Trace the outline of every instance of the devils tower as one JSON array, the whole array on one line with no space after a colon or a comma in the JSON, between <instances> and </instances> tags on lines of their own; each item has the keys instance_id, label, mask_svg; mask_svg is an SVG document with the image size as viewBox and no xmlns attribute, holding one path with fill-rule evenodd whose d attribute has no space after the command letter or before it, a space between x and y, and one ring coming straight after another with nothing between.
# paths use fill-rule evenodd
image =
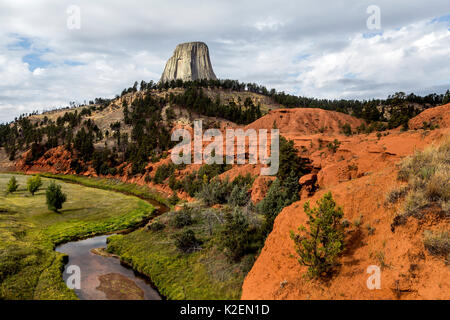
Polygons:
<instances>
[{"instance_id":1,"label":"devils tower","mask_svg":"<svg viewBox=\"0 0 450 320\"><path fill-rule=\"evenodd\" d=\"M216 80L217 78L213 70L209 55L209 50L206 44L202 42L187 42L189 43L178 44L172 57L168 61L166 65L160 81L163 82L180 79L184 81L191 81L204 79L209 80Z\"/></svg>"}]
</instances>

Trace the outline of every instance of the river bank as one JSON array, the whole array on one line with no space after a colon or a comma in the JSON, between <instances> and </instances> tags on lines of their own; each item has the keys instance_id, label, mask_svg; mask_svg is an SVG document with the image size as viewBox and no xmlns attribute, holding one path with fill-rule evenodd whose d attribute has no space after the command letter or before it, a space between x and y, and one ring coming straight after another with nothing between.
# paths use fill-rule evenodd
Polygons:
<instances>
[{"instance_id":1,"label":"river bank","mask_svg":"<svg viewBox=\"0 0 450 320\"><path fill-rule=\"evenodd\" d=\"M54 250L68 255L68 260L63 273L63 279L65 284L73 274L72 268L80 268L79 288L74 289L78 298L84 300L161 300L160 295L148 279L138 274L128 267L121 263L118 256L106 254L102 251L106 247L108 235L103 235L79 241L65 243Z\"/></svg>"},{"instance_id":2,"label":"river bank","mask_svg":"<svg viewBox=\"0 0 450 320\"><path fill-rule=\"evenodd\" d=\"M50 179L43 178L44 185L33 197L25 189L27 176L23 175L15 175L19 184L19 190L12 194L0 194L0 297L4 299L77 299L75 293L67 287L62 280L61 273L64 268L65 254L53 251L57 245L68 242L136 227L154 217L157 213L154 206L147 202L136 197L117 193L112 195L111 191L84 187L78 184L59 182L64 192L68 195L68 200L59 214L48 211L45 202L45 189ZM7 182L12 174L0 174L0 188L5 188Z\"/></svg>"}]
</instances>

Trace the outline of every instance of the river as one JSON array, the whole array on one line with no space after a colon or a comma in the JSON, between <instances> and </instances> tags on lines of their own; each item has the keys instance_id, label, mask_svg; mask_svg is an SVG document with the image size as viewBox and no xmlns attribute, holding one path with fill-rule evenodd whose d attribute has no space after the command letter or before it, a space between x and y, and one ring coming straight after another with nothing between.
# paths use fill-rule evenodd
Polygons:
<instances>
[{"instance_id":1,"label":"river","mask_svg":"<svg viewBox=\"0 0 450 320\"><path fill-rule=\"evenodd\" d=\"M91 238L79 241L71 242L58 246L55 250L68 255L69 259L65 267L63 274L63 279L66 284L69 277L73 278L75 274L71 266L75 266L79 267L80 275L80 285L79 289L75 288L74 290L79 299L84 300L160 300L161 297L148 280L121 264L118 258L98 255L91 252L92 249L102 248L106 248L106 240L108 236L104 235ZM70 281L72 284L77 282Z\"/></svg>"},{"instance_id":2,"label":"river","mask_svg":"<svg viewBox=\"0 0 450 320\"><path fill-rule=\"evenodd\" d=\"M161 300L161 297L149 280L138 274L128 267L123 265L117 257L95 254L92 249L107 248L107 238L111 235L102 235L78 241L69 242L56 247L55 251L67 254L68 258L63 274L63 279L66 284L68 279L72 279L69 283L77 283L72 281L75 274L73 268L79 270L79 288L73 288L79 299L84 300ZM153 200L146 200L154 206L160 215L169 209L164 205Z\"/></svg>"}]
</instances>

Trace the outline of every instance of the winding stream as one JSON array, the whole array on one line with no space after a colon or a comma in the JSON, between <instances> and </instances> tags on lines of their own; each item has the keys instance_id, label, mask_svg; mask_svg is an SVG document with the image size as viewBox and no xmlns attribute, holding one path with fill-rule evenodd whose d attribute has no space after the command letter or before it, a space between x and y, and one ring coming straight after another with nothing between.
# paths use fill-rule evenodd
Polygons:
<instances>
[{"instance_id":1,"label":"winding stream","mask_svg":"<svg viewBox=\"0 0 450 320\"><path fill-rule=\"evenodd\" d=\"M138 274L131 269L121 264L120 260L115 257L95 254L91 250L107 247L107 238L111 235L102 235L79 241L68 242L55 248L55 251L68 254L68 261L65 266L63 274L63 279L66 284L69 277L73 277L74 273L70 266L75 266L79 267L80 275L80 285L79 289L75 288L74 290L79 299L84 300L161 300L161 296L152 286L151 282ZM160 215L169 209L164 205L154 200L149 200L145 199L155 207Z\"/></svg>"},{"instance_id":2,"label":"winding stream","mask_svg":"<svg viewBox=\"0 0 450 320\"><path fill-rule=\"evenodd\" d=\"M137 274L132 270L122 265L117 258L98 255L91 252L92 249L102 248L106 248L106 240L108 236L104 235L91 238L79 241L71 242L58 246L55 250L68 255L69 259L65 267L63 274L63 279L66 284L68 279L74 274L73 271L67 273L69 266L78 266L80 271L80 289L74 289L79 299L84 300L160 300L161 298L157 291L152 287L150 282Z\"/></svg>"}]
</instances>

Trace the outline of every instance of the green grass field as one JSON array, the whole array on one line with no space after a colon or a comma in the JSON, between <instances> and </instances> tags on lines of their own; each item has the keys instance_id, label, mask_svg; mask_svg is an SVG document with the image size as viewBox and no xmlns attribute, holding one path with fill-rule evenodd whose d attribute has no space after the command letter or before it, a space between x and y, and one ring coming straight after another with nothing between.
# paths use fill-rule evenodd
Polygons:
<instances>
[{"instance_id":1,"label":"green grass field","mask_svg":"<svg viewBox=\"0 0 450 320\"><path fill-rule=\"evenodd\" d=\"M129 183L125 183L117 179L97 178L72 175L53 174L49 173L43 173L42 175L43 177L52 178L68 182L79 184L84 186L106 190L115 191L122 193L139 197L146 200L152 201L156 201L165 205L168 207L170 206L169 201L162 195L157 191L146 186Z\"/></svg>"},{"instance_id":2,"label":"green grass field","mask_svg":"<svg viewBox=\"0 0 450 320\"><path fill-rule=\"evenodd\" d=\"M111 236L108 240L108 251L117 255L135 270L150 277L160 293L168 299L206 300L240 300L242 284L246 275L253 265L255 255L251 254L245 256L240 262L232 262L217 248L218 234L222 224L213 220L212 225L208 225L208 218L213 213L209 210L198 206L196 212L193 216L194 221L193 225L177 228L171 226L170 222L179 212L167 212L155 219L166 226L163 230L154 231L143 228L128 234ZM173 237L184 229L190 229L194 231L196 236L202 243L199 251L187 254L181 252L176 248ZM223 217L221 211L215 211L216 215Z\"/></svg>"},{"instance_id":3,"label":"green grass field","mask_svg":"<svg viewBox=\"0 0 450 320\"><path fill-rule=\"evenodd\" d=\"M63 192L67 194L67 201L58 214L48 210L45 197L45 189L51 179L43 178L44 186L33 196L26 191L26 181L29 176L21 175L15 175L19 184L19 190L12 194L6 194L6 185L12 174L0 174L0 299L76 299L74 292L68 289L62 281L63 255L54 251L54 247L60 243L125 229L135 226L153 214L154 207L147 202L136 197L105 190L90 188L71 183L57 181L62 187Z\"/></svg>"}]
</instances>

